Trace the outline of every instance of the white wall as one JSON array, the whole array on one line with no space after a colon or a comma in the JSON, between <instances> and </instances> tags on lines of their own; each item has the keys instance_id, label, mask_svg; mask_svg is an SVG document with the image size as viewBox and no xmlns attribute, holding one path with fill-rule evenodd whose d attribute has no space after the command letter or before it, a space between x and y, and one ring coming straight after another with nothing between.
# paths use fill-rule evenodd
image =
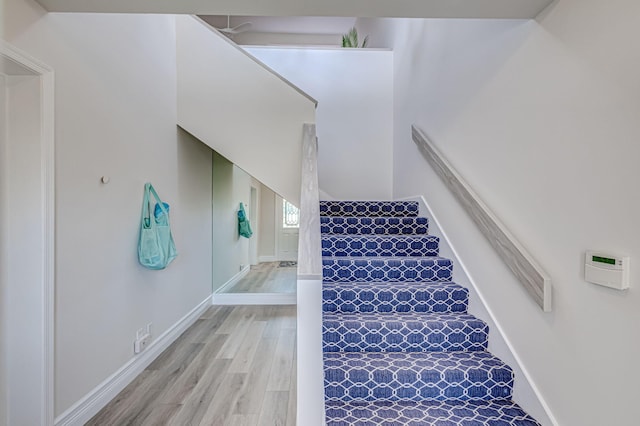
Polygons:
<instances>
[{"instance_id":1,"label":"white wall","mask_svg":"<svg viewBox=\"0 0 640 426\"><path fill-rule=\"evenodd\" d=\"M217 290L239 273L241 269L249 264L249 240L239 235L238 231L237 212L241 201L245 206L245 211L249 214L248 207L250 199L251 177L241 169L217 153L213 152L213 213L212 217L213 227L213 292Z\"/></svg>"},{"instance_id":2,"label":"white wall","mask_svg":"<svg viewBox=\"0 0 640 426\"><path fill-rule=\"evenodd\" d=\"M191 16L178 16L176 20L178 35L177 39L178 93L178 124L238 166L288 199L298 202L300 195L300 179L302 132L304 122L315 123L315 102L264 67L205 23Z\"/></svg>"},{"instance_id":3,"label":"white wall","mask_svg":"<svg viewBox=\"0 0 640 426\"><path fill-rule=\"evenodd\" d=\"M614 0L610 2L563 0L555 3L535 21L437 21L407 20L396 23L361 21L360 32L371 32L373 46L393 44L395 51L395 89L394 196L425 194L451 239L547 403L559 425L609 425L624 426L637 423L637 386L640 370L635 367L640 356L640 341L636 336L640 314L639 275L632 271L632 289L624 293L585 283L583 275L583 251L592 248L630 254L633 263L640 255L640 244L636 233L640 207L637 189L640 173L636 163L640 155L639 91L640 57L636 53L640 27L636 24L640 4L629 0ZM418 152L410 136L410 124L414 122L425 130L458 170L551 275L554 288L553 313L543 314L504 266Z\"/></svg>"},{"instance_id":4,"label":"white wall","mask_svg":"<svg viewBox=\"0 0 640 426\"><path fill-rule=\"evenodd\" d=\"M275 261L277 256L276 251L275 205L276 195L272 190L264 185L260 186L260 202L258 252L260 258Z\"/></svg>"},{"instance_id":5,"label":"white wall","mask_svg":"<svg viewBox=\"0 0 640 426\"><path fill-rule=\"evenodd\" d=\"M8 204L5 196L0 196L0 426L7 426L7 415L7 388L8 384L7 379L7 355L8 344L7 340L8 324L8 277L7 271L8 263L7 255L8 251L7 230L8 232ZM0 194L6 194L8 189L6 172L8 165L6 137L6 102L5 77L0 74Z\"/></svg>"},{"instance_id":6,"label":"white wall","mask_svg":"<svg viewBox=\"0 0 640 426\"><path fill-rule=\"evenodd\" d=\"M5 11L10 20L5 20L3 38L55 68L56 114L56 349L56 415L61 414L132 358L132 344L137 329L152 321L155 336L160 335L208 296L211 290L211 150L177 129L174 17L152 15L47 14L32 0L5 0ZM171 204L172 227L180 255L165 271L147 271L137 264L136 248L143 184L147 181L153 182L161 197ZM99 180L103 174L112 179L108 185L100 185Z\"/></svg>"},{"instance_id":7,"label":"white wall","mask_svg":"<svg viewBox=\"0 0 640 426\"><path fill-rule=\"evenodd\" d=\"M320 189L336 199L390 199L392 190L393 92L393 52L386 50L246 47L247 51L318 100L316 125L319 144L318 163Z\"/></svg>"}]
</instances>

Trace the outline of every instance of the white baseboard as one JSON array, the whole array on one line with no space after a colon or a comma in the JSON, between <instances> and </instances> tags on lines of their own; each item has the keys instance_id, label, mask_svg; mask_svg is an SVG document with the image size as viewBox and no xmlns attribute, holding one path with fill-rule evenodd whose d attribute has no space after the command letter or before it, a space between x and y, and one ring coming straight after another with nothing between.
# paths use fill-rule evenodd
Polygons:
<instances>
[{"instance_id":1,"label":"white baseboard","mask_svg":"<svg viewBox=\"0 0 640 426\"><path fill-rule=\"evenodd\" d=\"M102 409L122 390L130 383L155 359L188 328L211 306L211 296L209 296L155 340L141 353L135 356L112 375L55 419L55 426L79 426L83 425Z\"/></svg>"},{"instance_id":2,"label":"white baseboard","mask_svg":"<svg viewBox=\"0 0 640 426\"><path fill-rule=\"evenodd\" d=\"M236 274L213 293L223 293L230 288L247 275L250 270L250 265L245 265L242 270Z\"/></svg>"},{"instance_id":3,"label":"white baseboard","mask_svg":"<svg viewBox=\"0 0 640 426\"><path fill-rule=\"evenodd\" d=\"M295 293L217 293L213 295L213 305L293 305L297 304L297 297Z\"/></svg>"},{"instance_id":4,"label":"white baseboard","mask_svg":"<svg viewBox=\"0 0 640 426\"><path fill-rule=\"evenodd\" d=\"M275 256L259 256L258 260L259 262L260 263L269 262L273 262L277 261L277 257Z\"/></svg>"}]
</instances>

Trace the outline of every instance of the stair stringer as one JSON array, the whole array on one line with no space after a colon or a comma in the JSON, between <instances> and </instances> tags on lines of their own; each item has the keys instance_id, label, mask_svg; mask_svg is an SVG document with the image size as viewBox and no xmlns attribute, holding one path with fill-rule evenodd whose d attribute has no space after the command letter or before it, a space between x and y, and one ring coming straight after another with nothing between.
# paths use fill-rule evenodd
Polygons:
<instances>
[{"instance_id":1,"label":"stair stringer","mask_svg":"<svg viewBox=\"0 0 640 426\"><path fill-rule=\"evenodd\" d=\"M451 259L455 265L453 281L469 289L469 313L485 321L489 325L490 334L488 350L512 368L515 376L515 383L513 391L513 400L518 403L521 407L543 425L558 425L541 393L508 338L492 310L488 307L480 289L442 227L431 207L423 196L414 196L397 199L397 201L417 201L420 206L419 215L429 219L429 234L438 237L440 241L440 256Z\"/></svg>"}]
</instances>

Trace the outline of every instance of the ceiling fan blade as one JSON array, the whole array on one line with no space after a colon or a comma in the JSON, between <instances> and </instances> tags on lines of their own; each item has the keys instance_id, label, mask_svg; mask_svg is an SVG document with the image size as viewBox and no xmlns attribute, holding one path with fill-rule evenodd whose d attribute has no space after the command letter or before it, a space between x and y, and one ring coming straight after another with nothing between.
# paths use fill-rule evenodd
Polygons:
<instances>
[{"instance_id":1,"label":"ceiling fan blade","mask_svg":"<svg viewBox=\"0 0 640 426\"><path fill-rule=\"evenodd\" d=\"M233 31L238 32L242 32L248 30L248 27L252 26L252 22L245 22L243 23L242 23L233 27L232 30ZM244 27L247 27L246 29L240 29Z\"/></svg>"}]
</instances>

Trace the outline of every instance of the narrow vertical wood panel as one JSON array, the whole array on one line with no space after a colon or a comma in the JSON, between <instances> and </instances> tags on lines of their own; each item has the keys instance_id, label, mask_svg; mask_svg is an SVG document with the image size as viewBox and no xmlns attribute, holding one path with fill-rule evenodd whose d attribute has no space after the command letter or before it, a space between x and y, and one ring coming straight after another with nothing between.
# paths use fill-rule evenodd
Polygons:
<instances>
[{"instance_id":1,"label":"narrow vertical wood panel","mask_svg":"<svg viewBox=\"0 0 640 426\"><path fill-rule=\"evenodd\" d=\"M551 279L522 245L508 230L439 151L422 131L412 125L412 133L413 139L429 163L462 205L497 252L505 263L536 302L545 312L551 311Z\"/></svg>"},{"instance_id":2,"label":"narrow vertical wood panel","mask_svg":"<svg viewBox=\"0 0 640 426\"><path fill-rule=\"evenodd\" d=\"M317 142L315 124L303 124L303 155L302 162L300 218L298 257L298 279L322 279L320 220L317 157Z\"/></svg>"}]
</instances>

